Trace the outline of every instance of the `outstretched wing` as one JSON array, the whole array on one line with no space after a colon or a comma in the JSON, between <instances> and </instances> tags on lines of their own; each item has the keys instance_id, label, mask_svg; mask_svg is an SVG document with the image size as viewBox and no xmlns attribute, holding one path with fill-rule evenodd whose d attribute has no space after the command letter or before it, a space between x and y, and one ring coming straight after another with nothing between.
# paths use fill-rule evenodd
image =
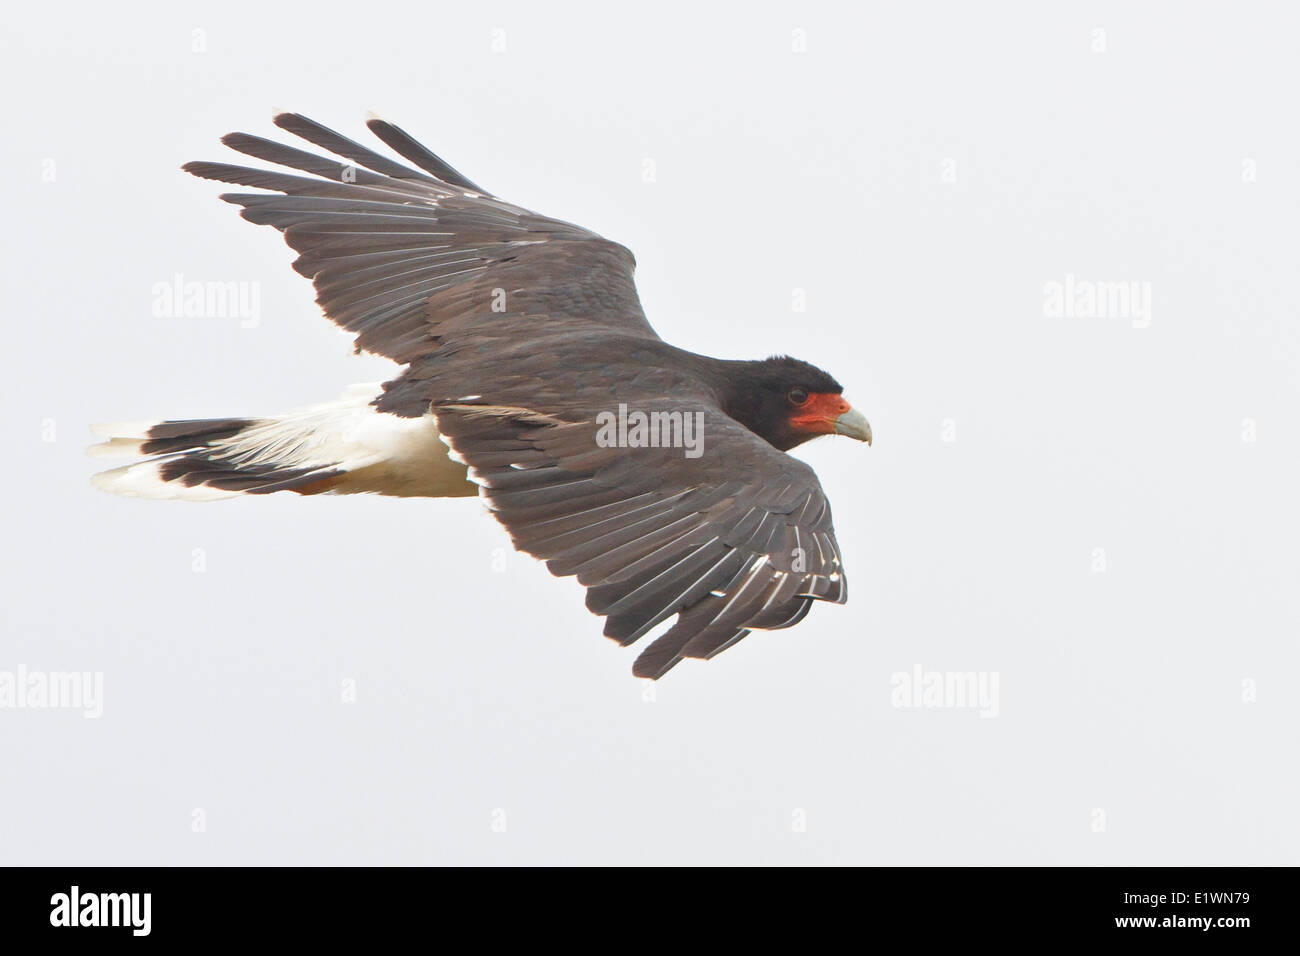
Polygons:
<instances>
[{"instance_id":1,"label":"outstretched wing","mask_svg":"<svg viewBox=\"0 0 1300 956\"><path fill-rule=\"evenodd\" d=\"M190 162L182 168L197 176L272 192L223 194L222 198L243 207L243 218L278 228L298 255L293 267L314 282L318 302L333 322L357 334L356 347L407 363L436 352L443 337L485 319L517 318L516 337L548 335L593 326L627 335L657 339L640 306L633 279L635 260L627 249L581 227L536 214L486 193L397 127L375 117L368 121L369 130L419 169L405 166L296 113L279 113L274 124L344 159L328 158L245 133L224 136L222 142L241 153L311 175L306 176L213 162ZM422 415L423 409L389 408L399 414Z\"/></svg>"},{"instance_id":2,"label":"outstretched wing","mask_svg":"<svg viewBox=\"0 0 1300 956\"><path fill-rule=\"evenodd\" d=\"M657 679L683 658L710 658L756 629L782 629L800 621L816 599L844 603L847 594L829 508L814 472L722 413L708 385L693 377L696 359L662 344L642 313L633 280L634 260L628 250L580 227L532 213L486 193L392 124L372 118L368 128L416 168L402 165L297 114L281 113L275 125L343 158L327 158L240 132L222 140L242 153L298 171L293 174L217 163L188 163L193 174L265 191L222 196L242 207L244 219L277 227L299 255L294 268L314 281L319 303L333 322L357 334L356 346L409 365L374 403L379 411L412 418L429 413L521 550L544 559L554 575L574 575L587 589L587 607L606 618L605 635L629 645L675 616L677 620L636 659L634 674ZM697 455L682 447L610 447L599 439L601 410L618 404L692 424L704 442Z\"/></svg>"},{"instance_id":3,"label":"outstretched wing","mask_svg":"<svg viewBox=\"0 0 1300 956\"><path fill-rule=\"evenodd\" d=\"M649 416L657 412L690 415L704 441L698 457L688 457L682 447L602 447L597 421L570 421L538 409L478 404L434 403L440 431L465 463L518 549L546 560L551 573L574 576L587 588L587 608L606 618L605 635L629 645L674 615L678 620L643 652L633 665L636 676L658 679L683 658L710 658L754 630L790 627L805 616L814 600L844 603L847 592L827 501L813 471L707 405L683 404L660 399L637 406Z\"/></svg>"}]
</instances>

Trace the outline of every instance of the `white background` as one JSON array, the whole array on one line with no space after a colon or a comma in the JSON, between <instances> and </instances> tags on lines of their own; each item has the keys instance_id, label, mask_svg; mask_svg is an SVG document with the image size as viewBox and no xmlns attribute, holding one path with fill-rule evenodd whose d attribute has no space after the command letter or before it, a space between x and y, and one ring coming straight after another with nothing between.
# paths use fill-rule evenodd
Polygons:
<instances>
[{"instance_id":1,"label":"white background","mask_svg":"<svg viewBox=\"0 0 1300 956\"><path fill-rule=\"evenodd\" d=\"M1294 18L1284 5L798 4L735 7L526 4L20 6L5 13L3 52L5 490L1 667L104 672L103 718L62 710L0 710L0 862L36 864L379 863L1295 864L1297 860L1297 401L1300 160ZM115 499L90 487L89 422L278 413L391 374L382 359L352 357L273 230L248 224L178 166L188 159L238 160L216 138L234 129L274 136L272 108L295 109L359 139L367 108L394 120L497 195L607 234L635 251L645 311L667 341L704 353L745 359L786 351L829 369L874 425L875 448L833 439L803 447L832 500L851 587L847 607L819 606L794 630L754 635L711 663L683 663L648 696L627 652L602 638L576 584L515 553L477 502L282 496L202 504ZM260 282L261 322L153 317L152 287L180 273L190 280ZM891 675L914 668L999 674L999 714L891 706ZM1151 323L1045 316L1043 287L1066 279L1151 283Z\"/></svg>"}]
</instances>

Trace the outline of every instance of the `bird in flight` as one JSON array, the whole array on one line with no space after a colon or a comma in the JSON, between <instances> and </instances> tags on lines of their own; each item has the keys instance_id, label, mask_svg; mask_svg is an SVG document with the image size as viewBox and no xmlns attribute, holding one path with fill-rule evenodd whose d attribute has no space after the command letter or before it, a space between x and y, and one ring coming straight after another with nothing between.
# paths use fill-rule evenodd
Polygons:
<instances>
[{"instance_id":1,"label":"bird in flight","mask_svg":"<svg viewBox=\"0 0 1300 956\"><path fill-rule=\"evenodd\" d=\"M753 361L715 359L674 347L659 338L642 311L633 280L634 258L626 248L581 227L531 212L477 186L396 126L372 116L367 127L414 169L295 113L278 113L273 123L341 160L240 132L222 138L231 149L294 173L214 162L190 162L182 168L193 175L259 191L222 194L250 222L273 226L298 255L293 268L313 282L323 313L355 338L355 346L405 366L383 385L352 387L342 399L277 417L182 420L95 426L105 441L92 454L145 459L95 476L98 487L127 496L200 500L276 492L446 497L480 495L520 549L586 586L586 607L605 618L604 634L626 646L676 618L634 661L635 676L658 679L684 658L712 658L753 631L787 628L801 621L815 601L846 602L847 588L827 500L812 468L785 452L812 438L835 433L871 443L871 427L830 374L785 356Z\"/></svg>"}]
</instances>

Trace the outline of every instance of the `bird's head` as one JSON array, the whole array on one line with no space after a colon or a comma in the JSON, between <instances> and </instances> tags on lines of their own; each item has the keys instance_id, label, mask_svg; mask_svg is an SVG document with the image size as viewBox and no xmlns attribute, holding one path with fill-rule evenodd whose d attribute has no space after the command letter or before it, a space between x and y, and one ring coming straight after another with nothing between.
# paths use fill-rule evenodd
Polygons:
<instances>
[{"instance_id":1,"label":"bird's head","mask_svg":"<svg viewBox=\"0 0 1300 956\"><path fill-rule=\"evenodd\" d=\"M852 408L842 395L842 387L829 374L806 362L785 356L775 356L765 360L739 363L724 405L728 414L783 452L821 435L842 434L871 444L872 436L870 425L862 413Z\"/></svg>"}]
</instances>

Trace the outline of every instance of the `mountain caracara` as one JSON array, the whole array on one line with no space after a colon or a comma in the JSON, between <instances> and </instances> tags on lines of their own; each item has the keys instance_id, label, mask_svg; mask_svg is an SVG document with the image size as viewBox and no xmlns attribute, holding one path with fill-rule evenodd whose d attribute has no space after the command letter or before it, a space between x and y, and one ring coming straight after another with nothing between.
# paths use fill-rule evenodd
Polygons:
<instances>
[{"instance_id":1,"label":"mountain caracara","mask_svg":"<svg viewBox=\"0 0 1300 956\"><path fill-rule=\"evenodd\" d=\"M718 360L664 343L644 316L633 281L634 259L627 249L578 226L529 212L475 185L397 127L373 117L368 128L414 169L294 113L279 113L275 125L343 159L334 159L240 132L223 137L227 147L295 173L197 161L182 167L197 176L260 190L223 194L251 222L274 226L298 254L293 268L313 281L324 314L357 337L355 347L388 357L406 367L383 386L357 386L340 400L279 417L199 420L101 426L96 454L143 456L143 461L96 475L97 486L122 495L202 500L279 491L444 497L480 494L520 549L543 560L556 576L574 575L587 589L587 608L605 618L605 635L629 645L676 615L676 621L636 659L633 671L639 677L659 678L683 658L711 658L755 629L789 628L804 617L815 600L843 603L848 594L828 504L814 471L786 451L819 435L841 434L871 443L870 426L827 373L796 359Z\"/></svg>"}]
</instances>

